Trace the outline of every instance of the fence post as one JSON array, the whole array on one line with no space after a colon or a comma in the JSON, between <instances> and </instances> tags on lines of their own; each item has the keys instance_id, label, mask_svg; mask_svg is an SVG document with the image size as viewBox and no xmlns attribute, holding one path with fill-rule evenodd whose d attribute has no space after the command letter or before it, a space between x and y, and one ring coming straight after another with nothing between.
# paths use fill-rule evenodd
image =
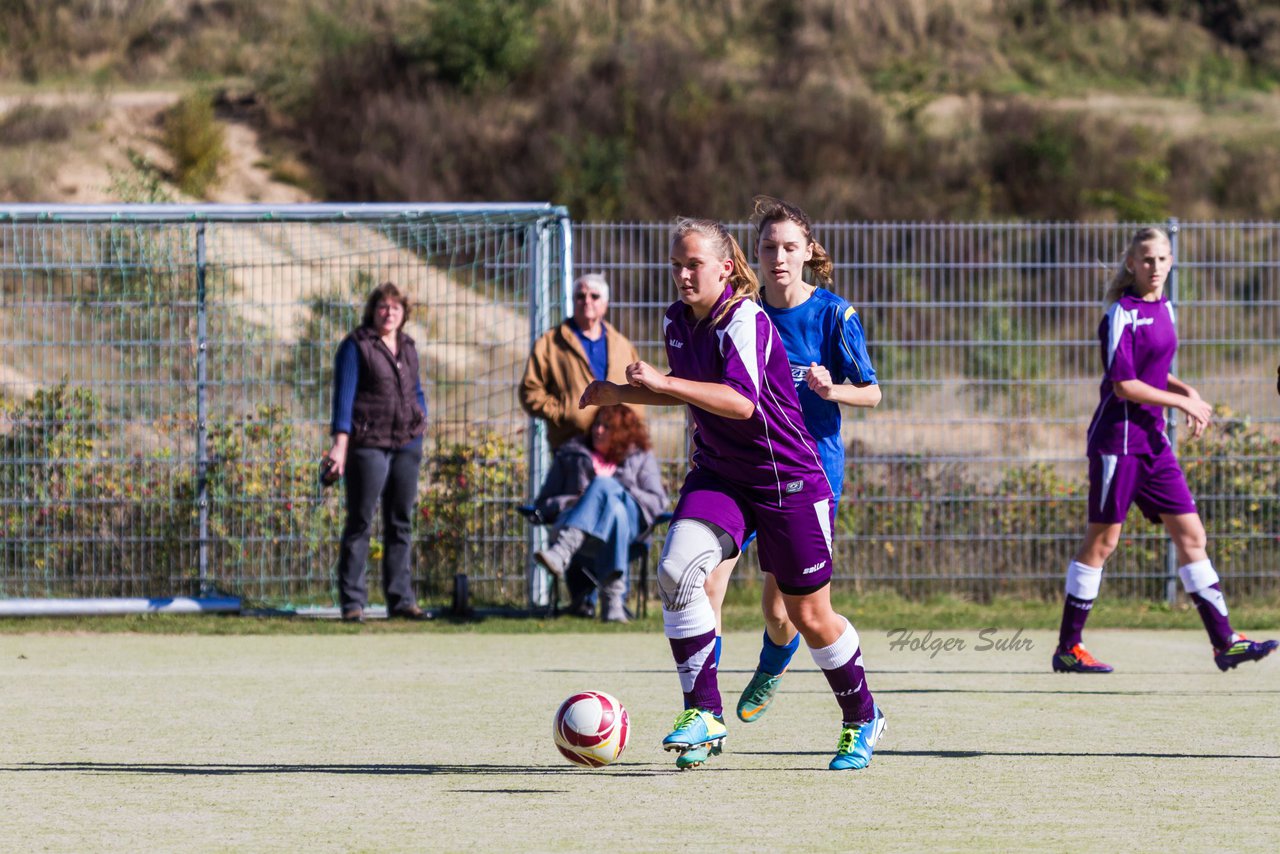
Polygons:
<instances>
[{"instance_id":1,"label":"fence post","mask_svg":"<svg viewBox=\"0 0 1280 854\"><path fill-rule=\"evenodd\" d=\"M555 283L552 273L551 252L551 220L542 219L534 226L533 275L529 295L529 349L550 323L550 307L553 303ZM549 467L545 421L528 415L526 435L527 482L526 495L535 496ZM527 525L525 535L527 547L526 570L528 604L530 608L546 607L550 605L548 572L531 557L536 550L542 547L545 534L541 526ZM567 220L562 219L557 222L557 230L563 241L567 226Z\"/></svg>"},{"instance_id":2,"label":"fence post","mask_svg":"<svg viewBox=\"0 0 1280 854\"><path fill-rule=\"evenodd\" d=\"M1171 538L1166 541L1165 598L1168 605L1173 608L1177 601L1178 582L1177 551ZM1174 265L1171 269L1165 289L1166 297L1176 310L1176 270L1178 251L1179 220L1171 216L1166 223L1166 229L1169 237ZM1166 407L1166 433L1171 449L1176 455L1178 410ZM1176 351L1169 372L1177 376L1177 356Z\"/></svg>"},{"instance_id":3,"label":"fence post","mask_svg":"<svg viewBox=\"0 0 1280 854\"><path fill-rule=\"evenodd\" d=\"M209 510L208 491L208 434L207 357L208 341L206 291L207 250L206 243L206 223L200 223L196 229L196 299L197 321L197 360L196 383L197 415L197 501L199 525L198 560L199 594L204 597L213 591L208 575L209 562L208 547Z\"/></svg>"}]
</instances>

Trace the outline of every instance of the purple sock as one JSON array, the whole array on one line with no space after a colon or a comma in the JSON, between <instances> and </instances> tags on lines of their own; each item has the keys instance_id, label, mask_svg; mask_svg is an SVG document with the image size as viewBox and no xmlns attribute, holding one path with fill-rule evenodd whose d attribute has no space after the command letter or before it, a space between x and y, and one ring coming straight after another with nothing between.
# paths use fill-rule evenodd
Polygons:
<instances>
[{"instance_id":1,"label":"purple sock","mask_svg":"<svg viewBox=\"0 0 1280 854\"><path fill-rule=\"evenodd\" d=\"M715 651L716 634L714 628L709 631L686 638L668 638L680 678L685 708L696 708L705 710L719 716L724 713L718 685Z\"/></svg>"},{"instance_id":2,"label":"purple sock","mask_svg":"<svg viewBox=\"0 0 1280 854\"><path fill-rule=\"evenodd\" d=\"M847 625L846 630L836 642L826 647L811 650L812 659L822 670L841 708L843 723L848 724L870 721L874 715L874 699L866 684L858 635L851 625Z\"/></svg>"},{"instance_id":3,"label":"purple sock","mask_svg":"<svg viewBox=\"0 0 1280 854\"><path fill-rule=\"evenodd\" d=\"M1189 594L1197 609L1213 646L1217 649L1225 649L1231 645L1234 633L1229 620L1227 606L1219 583L1215 583L1197 592Z\"/></svg>"},{"instance_id":4,"label":"purple sock","mask_svg":"<svg viewBox=\"0 0 1280 854\"><path fill-rule=\"evenodd\" d=\"M1059 638L1058 651L1063 652L1067 651L1077 644L1081 643L1083 629L1095 600L1086 600L1067 594L1065 600Z\"/></svg>"}]
</instances>

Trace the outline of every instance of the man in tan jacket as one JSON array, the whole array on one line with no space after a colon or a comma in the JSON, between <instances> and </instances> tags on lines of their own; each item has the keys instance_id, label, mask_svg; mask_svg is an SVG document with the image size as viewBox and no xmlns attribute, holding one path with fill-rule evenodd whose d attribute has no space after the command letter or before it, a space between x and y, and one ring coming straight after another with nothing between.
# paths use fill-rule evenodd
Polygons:
<instances>
[{"instance_id":1,"label":"man in tan jacket","mask_svg":"<svg viewBox=\"0 0 1280 854\"><path fill-rule=\"evenodd\" d=\"M597 379L625 384L625 367L641 358L633 344L604 319L608 307L609 287L607 280L599 274L589 274L578 278L573 287L573 316L540 336L535 343L528 360L519 391L520 403L526 412L548 422L548 440L553 451L575 435L584 436L592 421L597 407L578 408L579 398L589 383Z\"/></svg>"}]
</instances>

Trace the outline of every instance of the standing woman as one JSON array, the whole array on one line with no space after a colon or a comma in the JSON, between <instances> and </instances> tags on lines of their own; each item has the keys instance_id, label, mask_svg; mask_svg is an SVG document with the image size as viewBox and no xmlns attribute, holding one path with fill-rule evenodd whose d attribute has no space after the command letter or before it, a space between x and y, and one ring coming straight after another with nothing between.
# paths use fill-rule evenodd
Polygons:
<instances>
[{"instance_id":1,"label":"standing woman","mask_svg":"<svg viewBox=\"0 0 1280 854\"><path fill-rule=\"evenodd\" d=\"M671 240L671 266L680 299L667 310L662 326L671 373L664 375L642 360L627 367L628 386L596 381L583 394L582 405L685 403L695 424L693 467L687 474L657 569L665 628L679 675L685 706L662 746L678 753L677 768L697 767L720 750L726 734L715 660L716 616L703 586L709 573L725 558L737 554L750 530L757 530L761 568L774 575L790 620L800 631L837 697L844 722L830 769L866 768L886 721L867 687L857 631L831 607L830 491L813 438L806 430L786 354L773 326L755 300L760 285L736 242L717 221L683 218L676 221Z\"/></svg>"},{"instance_id":2,"label":"standing woman","mask_svg":"<svg viewBox=\"0 0 1280 854\"><path fill-rule=\"evenodd\" d=\"M814 238L808 215L796 205L768 196L756 196L752 221L756 227L758 268L763 300L761 307L773 323L785 348L806 428L815 440L826 477L834 496L831 506L831 530L843 488L845 462L840 405L873 409L882 398L858 313L848 302L823 286L832 284L833 261L828 253ZM737 703L737 718L748 723L759 719L766 711L799 644L799 633L790 620L774 575L765 573L762 595L765 628L757 668ZM707 588L718 616L735 558L717 568Z\"/></svg>"},{"instance_id":3,"label":"standing woman","mask_svg":"<svg viewBox=\"0 0 1280 854\"><path fill-rule=\"evenodd\" d=\"M1192 387L1169 372L1177 347L1174 310L1163 290L1174 260L1168 234L1157 228L1142 228L1134 235L1108 290L1099 335L1104 373L1097 407L1087 435L1090 487L1085 540L1067 568L1065 602L1059 642L1051 663L1055 672L1110 673L1114 668L1095 659L1082 644L1083 627L1099 591L1103 565L1116 548L1130 505L1135 503L1149 520L1163 523L1175 547L1182 582L1199 613L1213 645L1216 665L1223 671L1265 657L1277 647L1277 641L1254 642L1233 631L1218 576L1206 553L1206 534L1195 503L1165 432L1165 407L1183 410L1193 438L1198 438L1210 424L1213 408Z\"/></svg>"},{"instance_id":4,"label":"standing woman","mask_svg":"<svg viewBox=\"0 0 1280 854\"><path fill-rule=\"evenodd\" d=\"M426 426L426 402L419 376L419 362L413 340L402 331L411 311L409 297L389 281L375 288L367 298L361 325L341 341L336 354L331 431L334 442L327 454L332 476L345 476L347 517L342 536L337 576L343 621L362 622L367 602L366 566L375 508L381 499L385 543L382 579L389 617L421 619L424 611L417 605L410 572L411 528Z\"/></svg>"}]
</instances>

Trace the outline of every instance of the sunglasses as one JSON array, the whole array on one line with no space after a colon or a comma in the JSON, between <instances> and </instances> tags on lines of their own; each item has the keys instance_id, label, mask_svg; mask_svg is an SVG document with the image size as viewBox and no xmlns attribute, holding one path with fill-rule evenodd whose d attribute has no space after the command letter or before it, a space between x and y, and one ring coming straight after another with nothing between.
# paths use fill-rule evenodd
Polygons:
<instances>
[{"instance_id":1,"label":"sunglasses","mask_svg":"<svg viewBox=\"0 0 1280 854\"><path fill-rule=\"evenodd\" d=\"M581 302L585 302L588 298L592 301L597 301L601 299L601 294L593 292L579 292L574 294L573 301Z\"/></svg>"}]
</instances>

